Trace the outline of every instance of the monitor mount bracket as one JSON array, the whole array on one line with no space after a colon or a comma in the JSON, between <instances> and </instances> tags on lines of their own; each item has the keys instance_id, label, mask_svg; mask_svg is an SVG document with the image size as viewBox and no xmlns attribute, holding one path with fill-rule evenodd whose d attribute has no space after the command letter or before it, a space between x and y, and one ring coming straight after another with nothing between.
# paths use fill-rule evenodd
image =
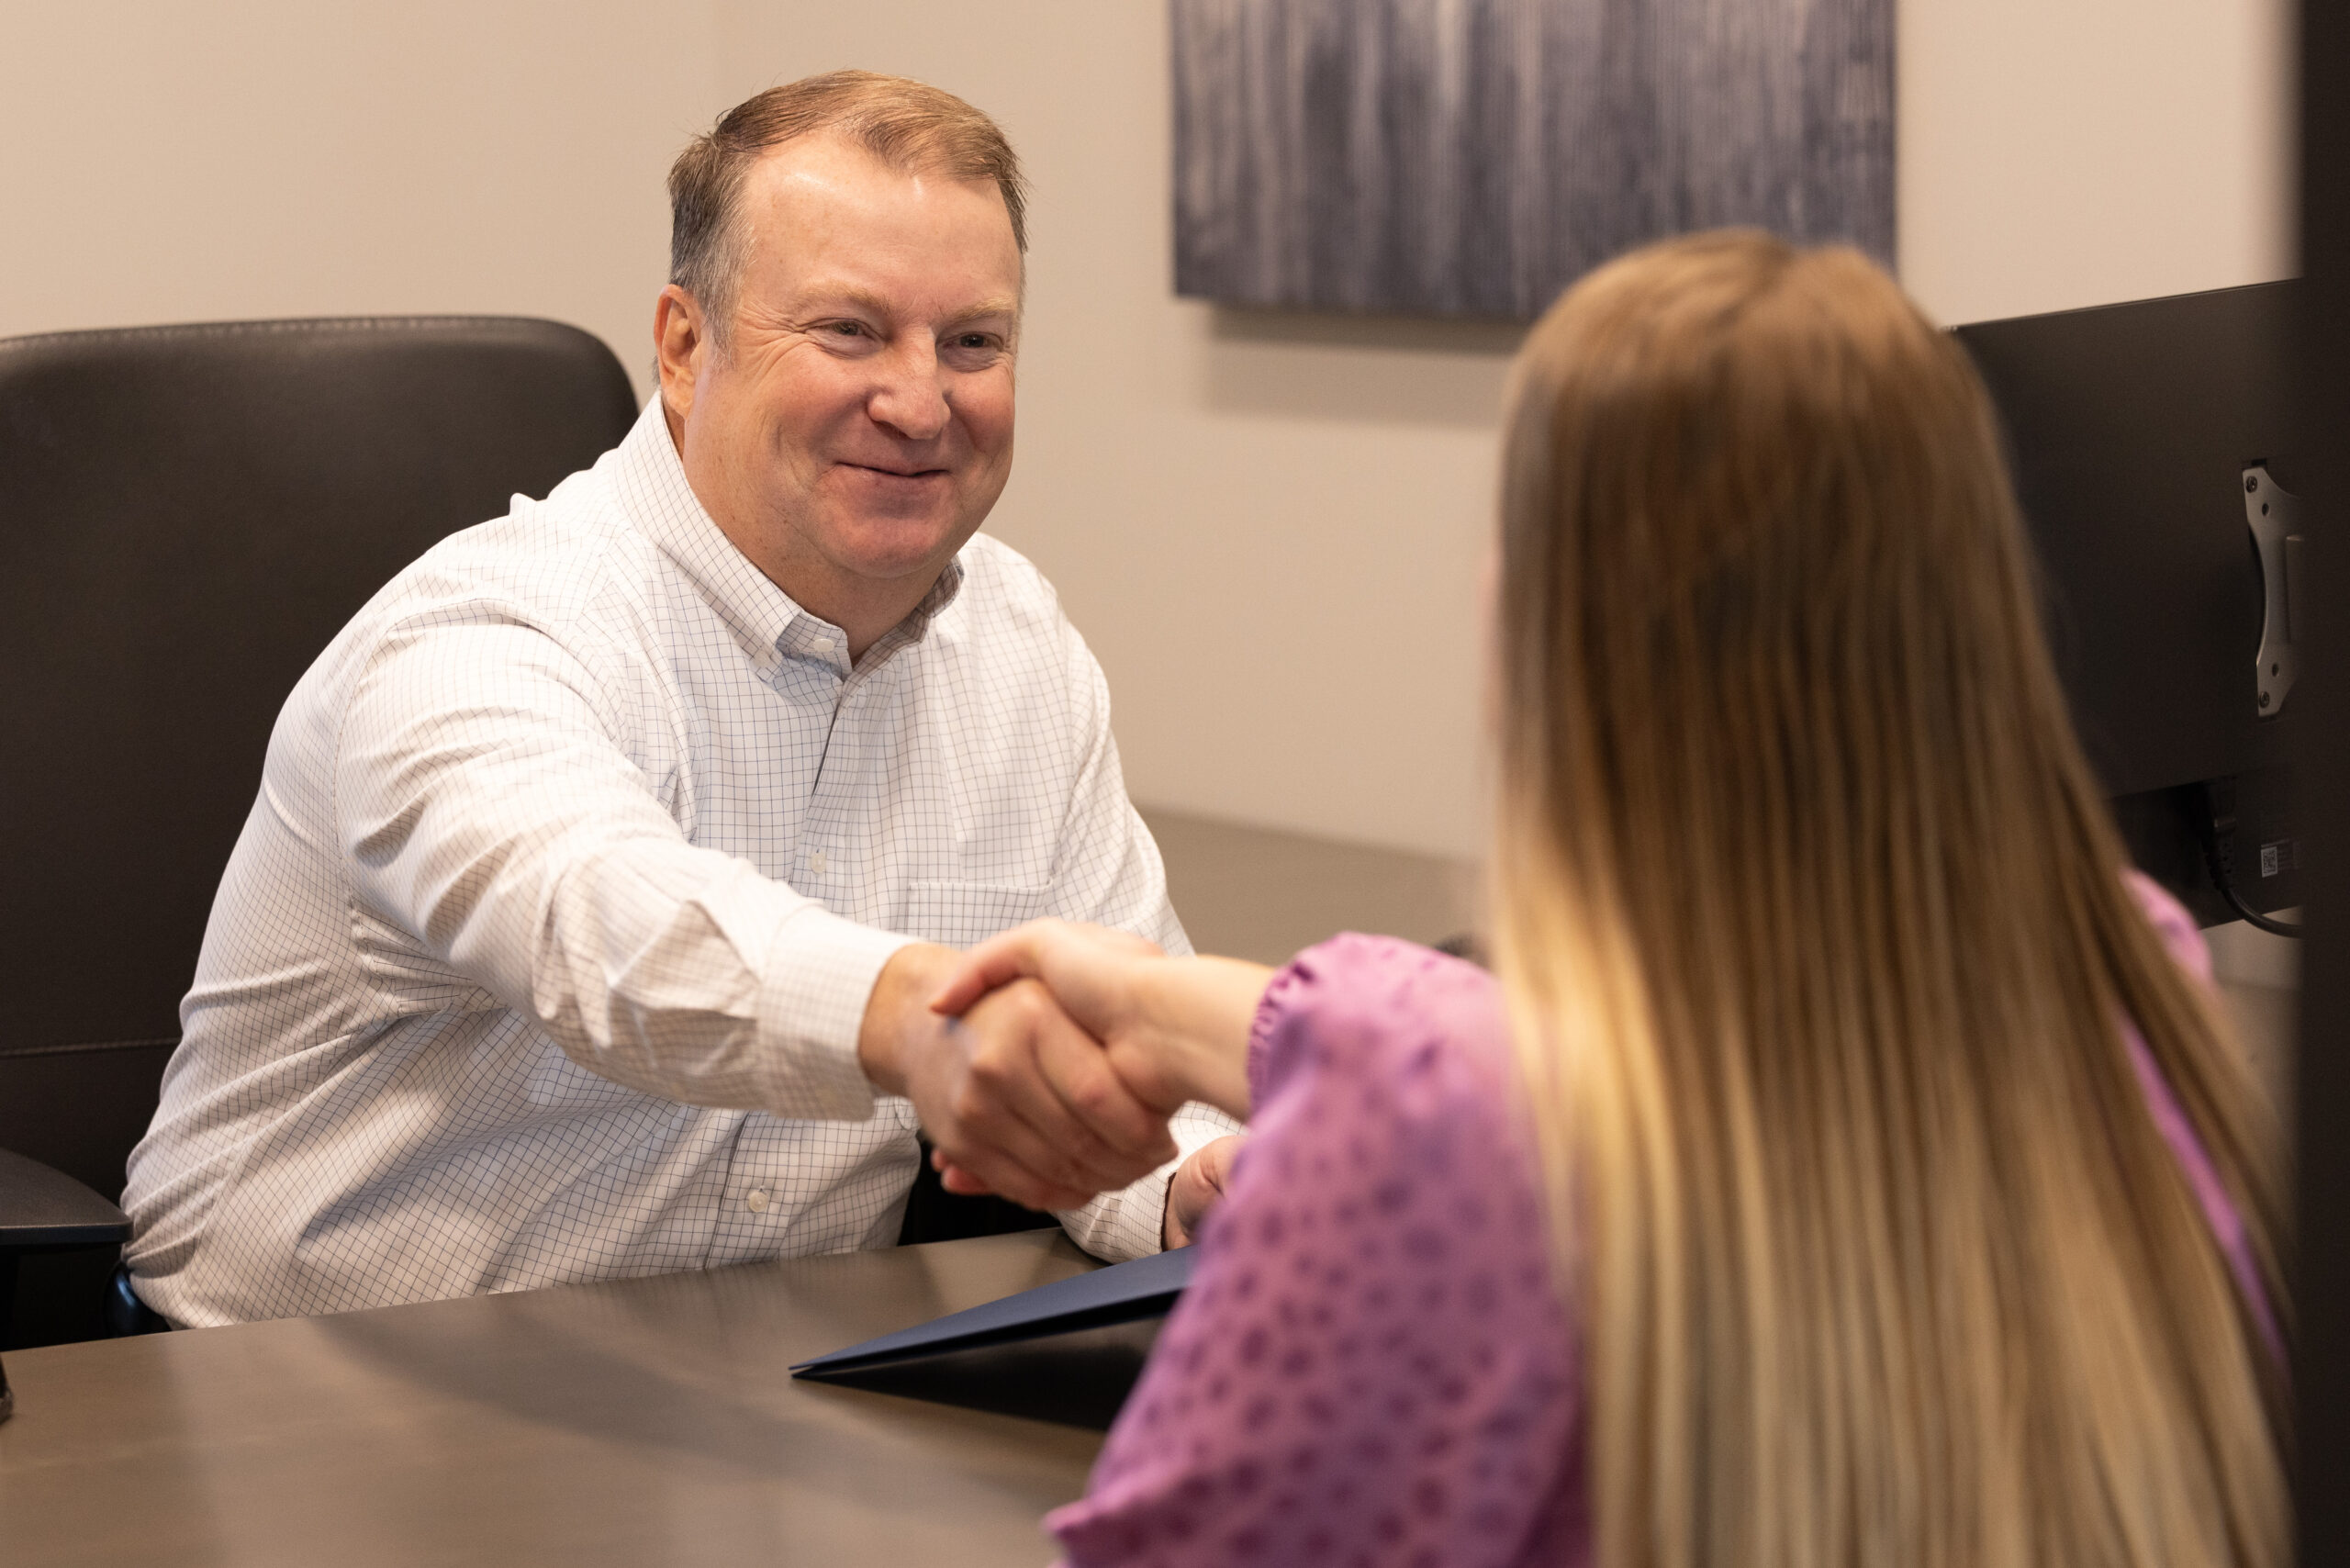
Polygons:
<instances>
[{"instance_id":1,"label":"monitor mount bracket","mask_svg":"<svg viewBox=\"0 0 2350 1568\"><path fill-rule=\"evenodd\" d=\"M2274 717L2280 711L2296 678L2296 646L2306 628L2300 624L2306 596L2300 582L2303 570L2299 498L2277 486L2263 460L2247 465L2242 473L2246 519L2255 541L2263 586L2264 606L2256 669L2256 702L2261 717Z\"/></svg>"}]
</instances>

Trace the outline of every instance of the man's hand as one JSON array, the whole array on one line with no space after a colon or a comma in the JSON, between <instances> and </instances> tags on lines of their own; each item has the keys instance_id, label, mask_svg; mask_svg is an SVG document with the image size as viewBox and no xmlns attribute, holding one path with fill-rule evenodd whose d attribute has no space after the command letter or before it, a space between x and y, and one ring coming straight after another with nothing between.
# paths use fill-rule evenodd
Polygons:
<instances>
[{"instance_id":1,"label":"man's hand","mask_svg":"<svg viewBox=\"0 0 2350 1568\"><path fill-rule=\"evenodd\" d=\"M943 1014L964 1014L998 988L1040 980L1070 1017L1101 1044L1124 1085L1143 1103L1169 1115L1188 1101L1202 1101L1245 1122L1251 1107L1247 1065L1250 1023L1273 972L1261 965L1208 956L1169 959L1126 934L1047 918L1023 925L982 942L949 967L951 977L930 1004Z\"/></svg>"},{"instance_id":2,"label":"man's hand","mask_svg":"<svg viewBox=\"0 0 2350 1568\"><path fill-rule=\"evenodd\" d=\"M1193 1240L1200 1222L1223 1196L1233 1159L1245 1141L1240 1136L1225 1136L1202 1147L1181 1165L1169 1182L1162 1227L1162 1246L1169 1250L1185 1246Z\"/></svg>"},{"instance_id":3,"label":"man's hand","mask_svg":"<svg viewBox=\"0 0 2350 1568\"><path fill-rule=\"evenodd\" d=\"M953 1170L953 1191L989 1191L1036 1209L1074 1209L1102 1192L1124 1187L1173 1158L1177 1148L1167 1127L1168 1114L1138 1101L1112 1070L1098 1044L1033 980L1004 985L974 1002L957 1019L934 1014L928 1004L962 957L945 947L919 944L901 949L885 966L867 1004L858 1047L860 1063L878 1088L911 1098L943 1170Z\"/></svg>"}]
</instances>

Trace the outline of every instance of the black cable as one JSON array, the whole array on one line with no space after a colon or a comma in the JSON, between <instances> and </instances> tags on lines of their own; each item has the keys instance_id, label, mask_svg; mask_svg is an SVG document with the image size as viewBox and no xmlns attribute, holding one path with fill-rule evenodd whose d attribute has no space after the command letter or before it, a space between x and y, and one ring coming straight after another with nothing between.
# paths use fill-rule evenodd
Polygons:
<instances>
[{"instance_id":1,"label":"black cable","mask_svg":"<svg viewBox=\"0 0 2350 1568\"><path fill-rule=\"evenodd\" d=\"M2236 889L2232 868L2234 829L2233 778L2208 780L2203 790L2204 810L2195 823L2210 879L2223 900L2244 920L2258 930L2296 940L2304 935L2300 924L2279 922L2253 909Z\"/></svg>"},{"instance_id":2,"label":"black cable","mask_svg":"<svg viewBox=\"0 0 2350 1568\"><path fill-rule=\"evenodd\" d=\"M2260 930L2282 936L2299 939L2304 935L2300 924L2280 922L2256 912L2243 900L2232 884L2222 884L2219 890L2230 905L2246 923Z\"/></svg>"}]
</instances>

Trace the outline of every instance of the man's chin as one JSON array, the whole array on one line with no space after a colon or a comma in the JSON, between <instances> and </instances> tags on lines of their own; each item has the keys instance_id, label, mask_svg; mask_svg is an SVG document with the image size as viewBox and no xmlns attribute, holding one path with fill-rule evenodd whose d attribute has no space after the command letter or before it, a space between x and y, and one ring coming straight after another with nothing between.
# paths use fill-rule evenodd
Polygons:
<instances>
[{"instance_id":1,"label":"man's chin","mask_svg":"<svg viewBox=\"0 0 2350 1568\"><path fill-rule=\"evenodd\" d=\"M941 522L934 520L867 520L836 534L835 562L856 576L871 581L895 581L923 574L936 575L975 531L978 523Z\"/></svg>"}]
</instances>

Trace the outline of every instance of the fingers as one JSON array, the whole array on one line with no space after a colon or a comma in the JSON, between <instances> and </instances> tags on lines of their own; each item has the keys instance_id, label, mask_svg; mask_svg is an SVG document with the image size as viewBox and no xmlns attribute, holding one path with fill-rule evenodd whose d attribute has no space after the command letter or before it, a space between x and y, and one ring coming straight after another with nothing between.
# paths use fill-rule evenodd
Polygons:
<instances>
[{"instance_id":1,"label":"fingers","mask_svg":"<svg viewBox=\"0 0 2350 1568\"><path fill-rule=\"evenodd\" d=\"M1090 1184L1058 1182L1037 1173L1035 1165L1049 1163L1037 1146L1017 1134L1010 1138L975 1137L959 1142L955 1153L943 1144L933 1156L947 1191L965 1195L996 1194L1032 1209L1065 1210L1077 1207L1091 1199L1098 1190Z\"/></svg>"},{"instance_id":2,"label":"fingers","mask_svg":"<svg viewBox=\"0 0 2350 1568\"><path fill-rule=\"evenodd\" d=\"M929 1002L933 1011L947 1016L960 1016L987 993L1016 979L1040 974L1042 959L1037 950L1046 922L1033 922L985 941L969 950L959 966L951 970L946 985Z\"/></svg>"},{"instance_id":3,"label":"fingers","mask_svg":"<svg viewBox=\"0 0 2350 1568\"><path fill-rule=\"evenodd\" d=\"M1233 1158L1246 1140L1241 1137L1226 1136L1209 1142L1186 1159L1169 1181L1162 1228L1162 1245L1170 1249L1192 1244L1200 1224L1223 1196Z\"/></svg>"},{"instance_id":4,"label":"fingers","mask_svg":"<svg viewBox=\"0 0 2350 1568\"><path fill-rule=\"evenodd\" d=\"M955 962L929 1004L934 1014L962 1017L966 1035L953 1034L963 1062L945 1096L917 1096L917 1107L943 1157L940 1170L1030 1206L1070 1208L1099 1192L1125 1186L1175 1157L1176 1145L1166 1125L1181 1098L1162 1105L1136 1092L1104 1048L1127 1004L1127 965L1158 952L1155 945L1126 933L1046 919L984 942Z\"/></svg>"},{"instance_id":5,"label":"fingers","mask_svg":"<svg viewBox=\"0 0 2350 1568\"><path fill-rule=\"evenodd\" d=\"M1069 1208L1118 1182L1114 1172L1084 1157L1093 1151L1055 1124L1066 1114L1033 1070L1024 1073L988 1055L984 1046L945 1106L943 1116L934 1112L923 1116L940 1154L992 1192L1033 1208Z\"/></svg>"},{"instance_id":6,"label":"fingers","mask_svg":"<svg viewBox=\"0 0 2350 1568\"><path fill-rule=\"evenodd\" d=\"M917 1095L917 1107L946 1162L1009 1199L1035 1207L1070 1208L1103 1191L1122 1187L1171 1158L1175 1149L1163 1115L1132 1098L1103 1060L1100 1049L1034 980L1021 980L990 993L972 1008L962 1024L944 1025L946 1050L960 1057L935 1094Z\"/></svg>"},{"instance_id":7,"label":"fingers","mask_svg":"<svg viewBox=\"0 0 2350 1568\"><path fill-rule=\"evenodd\" d=\"M982 1177L950 1160L941 1170L942 1185L950 1193L967 1196L996 1195L1032 1210L1066 1211L1082 1206L1095 1196L1095 1193L1039 1181L1015 1166L981 1158L981 1161L992 1173Z\"/></svg>"},{"instance_id":8,"label":"fingers","mask_svg":"<svg viewBox=\"0 0 2350 1568\"><path fill-rule=\"evenodd\" d=\"M991 1191L983 1182L950 1162L944 1162L934 1150L934 1164L939 1166L942 1185L947 1192L967 1196L991 1196Z\"/></svg>"},{"instance_id":9,"label":"fingers","mask_svg":"<svg viewBox=\"0 0 2350 1568\"><path fill-rule=\"evenodd\" d=\"M1163 956L1156 944L1126 931L1051 919L1032 922L982 943L965 954L929 1004L935 1013L959 1016L989 991L1020 978L1041 979L1078 1020L1097 1034L1105 1034L1111 1020L1124 1003L1121 973L1134 959Z\"/></svg>"},{"instance_id":10,"label":"fingers","mask_svg":"<svg viewBox=\"0 0 2350 1568\"><path fill-rule=\"evenodd\" d=\"M1046 1081L1070 1114L1109 1148L1152 1170L1173 1157L1177 1149L1167 1122L1183 1103L1180 1096L1166 1104L1147 1096L1147 1089L1121 1075L1116 1058L1073 1023L1046 1028L1039 1036L1039 1060Z\"/></svg>"}]
</instances>

